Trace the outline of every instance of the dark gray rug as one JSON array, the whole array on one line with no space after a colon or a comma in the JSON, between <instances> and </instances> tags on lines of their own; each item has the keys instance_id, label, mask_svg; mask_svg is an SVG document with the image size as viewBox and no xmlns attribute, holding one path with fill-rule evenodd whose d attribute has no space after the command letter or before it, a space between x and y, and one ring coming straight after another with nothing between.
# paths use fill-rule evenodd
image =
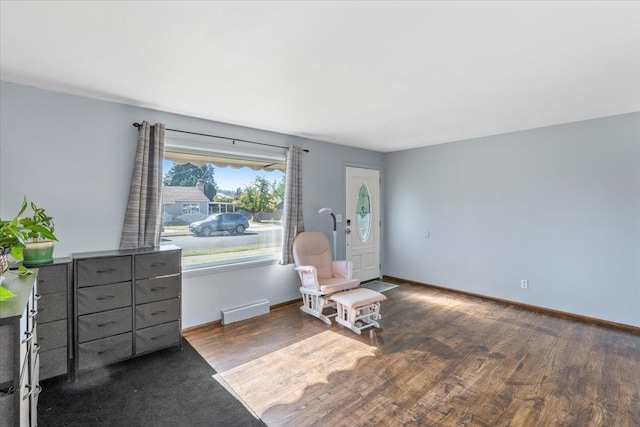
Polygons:
<instances>
[{"instance_id":1,"label":"dark gray rug","mask_svg":"<svg viewBox=\"0 0 640 427\"><path fill-rule=\"evenodd\" d=\"M64 378L43 381L38 406L38 423L40 427L142 426L265 426L263 422L257 419L234 397L212 377L216 372L191 346L187 341L183 339L183 349L174 348L133 359L105 368L79 374L76 382L69 382Z\"/></svg>"},{"instance_id":2,"label":"dark gray rug","mask_svg":"<svg viewBox=\"0 0 640 427\"><path fill-rule=\"evenodd\" d=\"M373 290L379 292L384 292L391 289L398 287L399 285L394 284L376 280L368 282L367 282L360 285L360 288L361 287Z\"/></svg>"}]
</instances>

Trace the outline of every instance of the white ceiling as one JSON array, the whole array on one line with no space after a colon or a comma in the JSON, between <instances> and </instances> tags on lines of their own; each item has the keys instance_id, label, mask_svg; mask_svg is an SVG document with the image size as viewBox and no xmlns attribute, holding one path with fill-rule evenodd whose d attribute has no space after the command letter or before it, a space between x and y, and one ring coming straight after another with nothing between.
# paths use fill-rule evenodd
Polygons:
<instances>
[{"instance_id":1,"label":"white ceiling","mask_svg":"<svg viewBox=\"0 0 640 427\"><path fill-rule=\"evenodd\" d=\"M2 80L86 96L386 152L636 111L640 111L640 2L588 1L546 2L441 2L184 2L172 1L154 2L80 1L12 2L0 2L0 76Z\"/></svg>"}]
</instances>

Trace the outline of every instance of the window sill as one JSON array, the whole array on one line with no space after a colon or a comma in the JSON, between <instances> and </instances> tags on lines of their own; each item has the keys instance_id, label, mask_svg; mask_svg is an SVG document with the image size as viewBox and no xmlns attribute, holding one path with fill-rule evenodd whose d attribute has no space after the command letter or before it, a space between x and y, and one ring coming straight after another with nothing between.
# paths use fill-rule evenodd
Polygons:
<instances>
[{"instance_id":1,"label":"window sill","mask_svg":"<svg viewBox=\"0 0 640 427\"><path fill-rule=\"evenodd\" d=\"M268 259L264 259L251 261L241 262L230 264L212 266L208 266L184 270L182 272L183 278L197 277L226 272L230 271L243 270L249 268L255 268L279 263L279 260L275 258L270 258Z\"/></svg>"}]
</instances>

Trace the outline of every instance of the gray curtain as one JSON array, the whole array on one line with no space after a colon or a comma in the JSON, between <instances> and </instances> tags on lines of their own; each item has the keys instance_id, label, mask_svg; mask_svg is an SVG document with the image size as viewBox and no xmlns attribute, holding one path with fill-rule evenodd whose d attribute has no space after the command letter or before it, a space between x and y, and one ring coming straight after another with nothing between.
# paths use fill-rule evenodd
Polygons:
<instances>
[{"instance_id":1,"label":"gray curtain","mask_svg":"<svg viewBox=\"0 0 640 427\"><path fill-rule=\"evenodd\" d=\"M158 246L160 241L161 222L162 165L164 153L164 145L165 125L160 123L150 126L148 122L144 121L139 129L139 139L129 197L121 239L120 249L132 249Z\"/></svg>"},{"instance_id":2,"label":"gray curtain","mask_svg":"<svg viewBox=\"0 0 640 427\"><path fill-rule=\"evenodd\" d=\"M295 146L290 146L287 153L286 160L285 183L284 209L283 218L283 233L282 256L281 264L285 265L293 263L292 246L293 240L298 233L304 231L304 227L302 207L302 148Z\"/></svg>"}]
</instances>

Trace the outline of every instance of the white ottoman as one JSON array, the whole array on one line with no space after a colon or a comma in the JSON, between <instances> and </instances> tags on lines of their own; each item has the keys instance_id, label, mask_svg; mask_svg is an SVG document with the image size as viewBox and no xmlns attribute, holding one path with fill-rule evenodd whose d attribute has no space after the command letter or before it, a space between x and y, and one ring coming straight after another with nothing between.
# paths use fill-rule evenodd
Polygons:
<instances>
[{"instance_id":1,"label":"white ottoman","mask_svg":"<svg viewBox=\"0 0 640 427\"><path fill-rule=\"evenodd\" d=\"M336 306L337 312L336 321L340 324L350 329L359 335L363 329L374 326L379 328L379 324L375 321L381 318L380 312L380 302L387 299L383 294L366 288L360 288L337 293L331 296L330 299L336 302ZM356 326L358 319L364 325Z\"/></svg>"}]
</instances>

